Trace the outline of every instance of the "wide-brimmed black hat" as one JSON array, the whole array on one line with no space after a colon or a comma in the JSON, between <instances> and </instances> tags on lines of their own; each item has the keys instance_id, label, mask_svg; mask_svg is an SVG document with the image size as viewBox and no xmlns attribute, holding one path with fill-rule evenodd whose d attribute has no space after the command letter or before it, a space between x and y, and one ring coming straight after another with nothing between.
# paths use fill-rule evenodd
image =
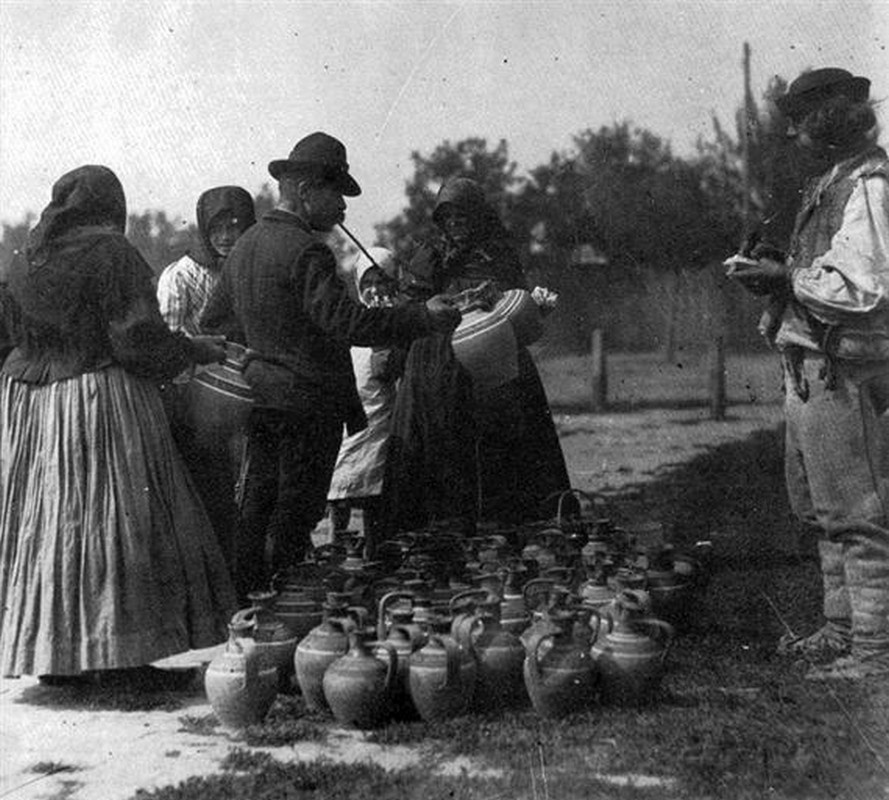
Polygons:
<instances>
[{"instance_id":1,"label":"wide-brimmed black hat","mask_svg":"<svg viewBox=\"0 0 889 800\"><path fill-rule=\"evenodd\" d=\"M276 179L287 173L319 176L336 187L346 196L356 196L362 193L360 187L348 172L349 167L346 157L346 148L339 140L322 132L315 132L303 138L294 146L287 159L272 160L268 166L270 174Z\"/></svg>"},{"instance_id":2,"label":"wide-brimmed black hat","mask_svg":"<svg viewBox=\"0 0 889 800\"><path fill-rule=\"evenodd\" d=\"M867 101L869 94L870 80L864 77L856 76L844 69L831 67L813 70L803 73L791 83L786 94L778 98L776 102L782 113L793 119L800 119L827 99L840 95L844 95L855 101Z\"/></svg>"}]
</instances>

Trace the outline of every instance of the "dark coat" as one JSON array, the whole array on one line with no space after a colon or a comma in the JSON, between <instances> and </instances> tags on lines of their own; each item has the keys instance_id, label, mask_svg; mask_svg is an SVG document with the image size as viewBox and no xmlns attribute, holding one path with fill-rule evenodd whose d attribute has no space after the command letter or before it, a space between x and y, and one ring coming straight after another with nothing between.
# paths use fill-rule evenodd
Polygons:
<instances>
[{"instance_id":1,"label":"dark coat","mask_svg":"<svg viewBox=\"0 0 889 800\"><path fill-rule=\"evenodd\" d=\"M352 299L337 272L334 254L297 215L276 209L268 213L239 239L224 265L221 280L200 323L205 330L223 330L230 334L237 328L249 351L245 378L254 390L257 406L296 412L331 414L346 422L351 433L367 424L357 392L348 347L407 343L419 336L427 335L432 330L429 313L422 304L410 304L396 308L366 308Z\"/></svg>"},{"instance_id":2,"label":"dark coat","mask_svg":"<svg viewBox=\"0 0 889 800\"><path fill-rule=\"evenodd\" d=\"M9 284L0 297L1 329L6 328L6 343L0 342L0 354L14 346L3 364L3 372L15 379L35 383L50 383L118 364L134 374L155 378L173 377L193 361L193 346L184 335L171 333L160 316L150 267L123 235L127 212L123 190L115 174L104 166L86 165L63 175L53 186L52 199L29 237L25 255L16 257L10 269Z\"/></svg>"}]
</instances>

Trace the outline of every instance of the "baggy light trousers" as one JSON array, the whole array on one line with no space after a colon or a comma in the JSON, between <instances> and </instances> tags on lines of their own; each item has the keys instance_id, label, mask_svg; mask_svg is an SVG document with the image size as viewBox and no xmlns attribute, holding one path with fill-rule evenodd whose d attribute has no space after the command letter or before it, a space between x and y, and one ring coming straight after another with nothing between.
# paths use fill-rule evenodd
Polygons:
<instances>
[{"instance_id":1,"label":"baggy light trousers","mask_svg":"<svg viewBox=\"0 0 889 800\"><path fill-rule=\"evenodd\" d=\"M819 545L825 589L824 610L828 621L848 620L851 624L854 656L889 655L889 412L889 363L836 361L832 384L827 379L826 358L813 353L801 359L796 376L785 366L786 461L785 466L787 488L793 511L804 523L818 529L823 538Z\"/></svg>"}]
</instances>

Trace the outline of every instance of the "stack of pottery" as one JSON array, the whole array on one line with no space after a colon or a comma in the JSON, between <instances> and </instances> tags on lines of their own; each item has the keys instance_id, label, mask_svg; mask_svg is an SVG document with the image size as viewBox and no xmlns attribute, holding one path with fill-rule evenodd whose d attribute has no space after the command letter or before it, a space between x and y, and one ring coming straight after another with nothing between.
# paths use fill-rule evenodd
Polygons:
<instances>
[{"instance_id":1,"label":"stack of pottery","mask_svg":"<svg viewBox=\"0 0 889 800\"><path fill-rule=\"evenodd\" d=\"M209 663L204 678L206 694L216 716L223 725L237 730L263 721L277 695L279 679L278 670L257 647L257 643L252 636L254 622L242 619L234 619L229 625L229 639L224 650Z\"/></svg>"}]
</instances>

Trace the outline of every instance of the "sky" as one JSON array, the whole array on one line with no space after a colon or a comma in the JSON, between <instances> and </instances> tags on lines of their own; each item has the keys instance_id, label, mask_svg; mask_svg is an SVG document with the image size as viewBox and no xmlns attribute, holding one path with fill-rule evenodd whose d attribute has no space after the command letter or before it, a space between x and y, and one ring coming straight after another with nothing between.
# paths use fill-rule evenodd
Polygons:
<instances>
[{"instance_id":1,"label":"sky","mask_svg":"<svg viewBox=\"0 0 889 800\"><path fill-rule=\"evenodd\" d=\"M344 141L352 171L364 192L348 201L346 225L369 245L375 223L393 217L405 206L404 185L414 172L410 153L430 154L439 143L479 136L494 146L504 138L521 174L572 148L573 135L625 119L668 140L677 155L691 155L697 136L712 136L712 114L729 128L743 94L742 52L745 40L751 46L751 86L757 99L775 74L790 80L808 67L839 66L870 78L882 128L889 138L889 0L603 0L359 0L103 0L0 0L0 221L17 223L48 204L52 183L65 172L84 163L102 163L114 169L125 187L130 212L160 209L186 223L193 221L197 195L214 185L239 184L254 193L268 181L267 162L286 156L298 139L318 129Z\"/></svg>"}]
</instances>

